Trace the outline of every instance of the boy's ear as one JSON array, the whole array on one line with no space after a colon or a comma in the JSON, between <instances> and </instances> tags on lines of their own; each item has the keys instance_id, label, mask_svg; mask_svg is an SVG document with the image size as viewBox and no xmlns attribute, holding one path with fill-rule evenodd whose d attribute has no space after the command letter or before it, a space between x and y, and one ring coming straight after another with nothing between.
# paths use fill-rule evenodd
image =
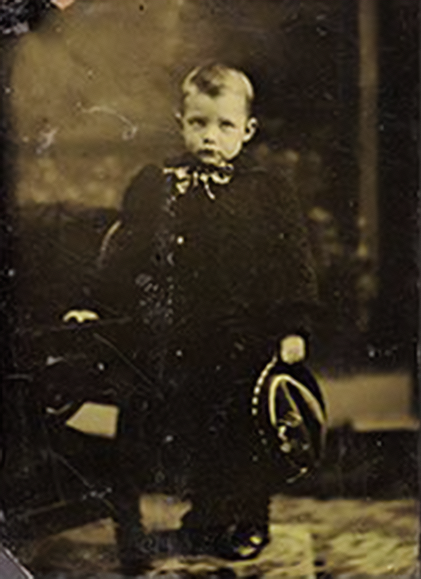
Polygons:
<instances>
[{"instance_id":1,"label":"boy's ear","mask_svg":"<svg viewBox=\"0 0 421 579\"><path fill-rule=\"evenodd\" d=\"M254 117L250 117L247 122L245 132L245 136L243 140L243 142L247 142L251 140L255 134L258 127L258 122L256 118Z\"/></svg>"},{"instance_id":2,"label":"boy's ear","mask_svg":"<svg viewBox=\"0 0 421 579\"><path fill-rule=\"evenodd\" d=\"M180 128L182 127L182 118L183 116L181 112L180 111L176 111L174 115L177 122Z\"/></svg>"}]
</instances>

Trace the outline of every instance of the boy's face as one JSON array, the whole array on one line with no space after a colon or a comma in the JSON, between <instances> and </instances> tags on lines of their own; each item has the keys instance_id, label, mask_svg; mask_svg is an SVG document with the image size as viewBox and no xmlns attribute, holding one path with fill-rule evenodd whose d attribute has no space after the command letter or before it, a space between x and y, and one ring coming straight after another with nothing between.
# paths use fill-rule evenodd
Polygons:
<instances>
[{"instance_id":1,"label":"boy's face","mask_svg":"<svg viewBox=\"0 0 421 579\"><path fill-rule=\"evenodd\" d=\"M184 113L180 118L183 136L186 148L201 161L206 164L221 166L235 158L240 152L244 143L252 138L256 129L256 119L249 117L247 113L245 94L228 90L214 98L195 89L186 97L184 105Z\"/></svg>"}]
</instances>

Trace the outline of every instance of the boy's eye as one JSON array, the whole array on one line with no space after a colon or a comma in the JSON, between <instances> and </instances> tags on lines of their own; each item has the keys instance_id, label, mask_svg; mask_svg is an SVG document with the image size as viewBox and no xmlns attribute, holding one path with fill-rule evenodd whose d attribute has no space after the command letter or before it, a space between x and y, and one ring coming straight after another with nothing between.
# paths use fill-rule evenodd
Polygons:
<instances>
[{"instance_id":1,"label":"boy's eye","mask_svg":"<svg viewBox=\"0 0 421 579\"><path fill-rule=\"evenodd\" d=\"M201 117L193 117L189 119L188 120L189 125L195 128L202 128L206 126L206 119L205 119Z\"/></svg>"},{"instance_id":2,"label":"boy's eye","mask_svg":"<svg viewBox=\"0 0 421 579\"><path fill-rule=\"evenodd\" d=\"M221 128L226 129L228 129L235 128L235 124L232 121L228 120L222 120L220 123Z\"/></svg>"}]
</instances>

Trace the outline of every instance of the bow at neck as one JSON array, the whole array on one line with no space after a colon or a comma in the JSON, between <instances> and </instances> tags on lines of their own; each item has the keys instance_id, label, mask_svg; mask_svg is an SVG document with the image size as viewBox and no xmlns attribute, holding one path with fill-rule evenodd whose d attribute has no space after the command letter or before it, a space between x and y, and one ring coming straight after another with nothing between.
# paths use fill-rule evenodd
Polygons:
<instances>
[{"instance_id":1,"label":"bow at neck","mask_svg":"<svg viewBox=\"0 0 421 579\"><path fill-rule=\"evenodd\" d=\"M216 198L210 187L210 182L219 185L225 185L229 183L233 176L234 169L233 165L229 164L221 167L217 166L201 164L202 165L183 165L164 168L164 175L172 175L174 179L175 188L178 195L184 195L191 189L193 190L201 184L207 196L213 202Z\"/></svg>"}]
</instances>

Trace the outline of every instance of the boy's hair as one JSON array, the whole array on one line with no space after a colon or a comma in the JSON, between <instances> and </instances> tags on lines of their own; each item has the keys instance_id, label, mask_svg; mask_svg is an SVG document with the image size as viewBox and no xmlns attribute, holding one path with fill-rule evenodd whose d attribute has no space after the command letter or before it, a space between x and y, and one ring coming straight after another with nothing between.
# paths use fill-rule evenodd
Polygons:
<instances>
[{"instance_id":1,"label":"boy's hair","mask_svg":"<svg viewBox=\"0 0 421 579\"><path fill-rule=\"evenodd\" d=\"M184 107L184 101L191 93L193 87L200 92L209 96L215 98L222 94L227 90L233 90L244 93L246 104L246 114L251 114L254 97L254 89L248 77L241 70L219 63L211 63L198 67L191 71L184 80L181 86L182 94L182 111Z\"/></svg>"}]
</instances>

